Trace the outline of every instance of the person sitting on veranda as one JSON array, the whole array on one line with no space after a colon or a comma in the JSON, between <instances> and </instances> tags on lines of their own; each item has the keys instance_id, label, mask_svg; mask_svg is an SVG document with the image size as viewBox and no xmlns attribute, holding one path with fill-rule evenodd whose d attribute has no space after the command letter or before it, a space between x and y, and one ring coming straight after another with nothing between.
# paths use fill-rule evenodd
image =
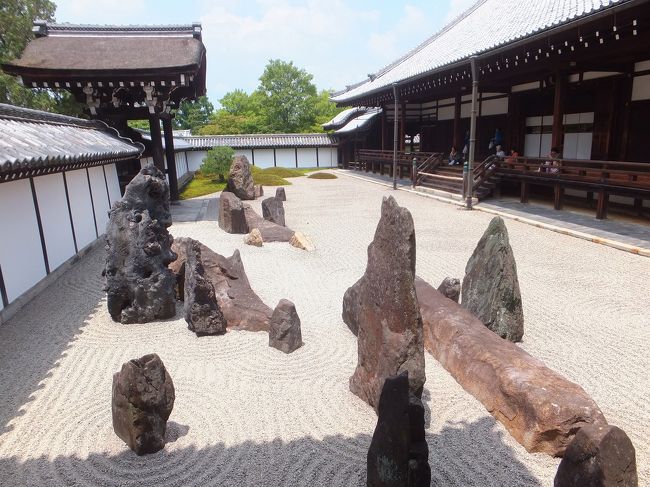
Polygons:
<instances>
[{"instance_id":1,"label":"person sitting on veranda","mask_svg":"<svg viewBox=\"0 0 650 487\"><path fill-rule=\"evenodd\" d=\"M504 158L506 155L501 145L497 145L496 148L496 153L495 155L500 158Z\"/></svg>"},{"instance_id":2,"label":"person sitting on veranda","mask_svg":"<svg viewBox=\"0 0 650 487\"><path fill-rule=\"evenodd\" d=\"M449 160L448 164L451 165L457 165L461 164L462 155L458 152L455 146L452 146L449 156Z\"/></svg>"},{"instance_id":3,"label":"person sitting on veranda","mask_svg":"<svg viewBox=\"0 0 650 487\"><path fill-rule=\"evenodd\" d=\"M558 147L553 147L550 152L547 159L539 169L538 172L553 173L559 173L559 167L560 151Z\"/></svg>"}]
</instances>

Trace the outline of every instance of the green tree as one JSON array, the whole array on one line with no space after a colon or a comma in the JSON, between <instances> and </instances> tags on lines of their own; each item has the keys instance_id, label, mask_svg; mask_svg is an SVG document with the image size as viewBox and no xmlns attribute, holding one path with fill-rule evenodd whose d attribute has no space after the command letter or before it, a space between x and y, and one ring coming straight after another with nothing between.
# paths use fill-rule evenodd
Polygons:
<instances>
[{"instance_id":1,"label":"green tree","mask_svg":"<svg viewBox=\"0 0 650 487\"><path fill-rule=\"evenodd\" d=\"M228 173L235 153L233 149L229 147L216 147L209 150L200 167L201 174L208 176L218 176L220 181L225 181L225 175Z\"/></svg>"},{"instance_id":2,"label":"green tree","mask_svg":"<svg viewBox=\"0 0 650 487\"><path fill-rule=\"evenodd\" d=\"M3 0L0 4L0 63L8 62L19 57L27 44L32 38L32 26L35 19L54 21L55 4L48 0ZM82 110L81 105L77 103L67 91L54 91L43 89L34 90L24 87L18 83L17 79L0 71L0 103L6 103L26 107L74 115L79 115Z\"/></svg>"},{"instance_id":3,"label":"green tree","mask_svg":"<svg viewBox=\"0 0 650 487\"><path fill-rule=\"evenodd\" d=\"M215 108L205 95L194 101L190 101L186 100L182 102L176 113L174 121L175 128L182 129L189 129L194 134L203 126L208 124Z\"/></svg>"},{"instance_id":4,"label":"green tree","mask_svg":"<svg viewBox=\"0 0 650 487\"><path fill-rule=\"evenodd\" d=\"M262 114L269 129L274 132L308 132L314 124L314 107L317 97L317 91L315 86L312 82L313 76L304 70L297 67L291 62L287 62L280 60L270 60L260 78L260 85L257 91L261 95Z\"/></svg>"},{"instance_id":5,"label":"green tree","mask_svg":"<svg viewBox=\"0 0 650 487\"><path fill-rule=\"evenodd\" d=\"M330 100L331 92L327 90L322 90L318 96L315 103L314 110L315 117L314 118L314 124L311 131L317 133L324 132L322 125L330 120L339 113L345 109L341 107L338 107Z\"/></svg>"}]
</instances>

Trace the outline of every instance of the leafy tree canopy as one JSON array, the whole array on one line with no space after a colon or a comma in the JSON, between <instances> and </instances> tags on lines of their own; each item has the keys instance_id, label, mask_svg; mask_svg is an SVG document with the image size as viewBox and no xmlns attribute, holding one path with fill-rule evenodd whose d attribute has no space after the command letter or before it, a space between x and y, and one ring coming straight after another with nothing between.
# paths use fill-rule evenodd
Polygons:
<instances>
[{"instance_id":1,"label":"leafy tree canopy","mask_svg":"<svg viewBox=\"0 0 650 487\"><path fill-rule=\"evenodd\" d=\"M54 21L55 4L48 0L3 0L0 4L0 63L8 62L20 56L26 45L32 38L32 26L35 19ZM68 92L40 89L36 90L23 87L15 78L0 71L0 103L6 103L24 107L32 108L73 115L81 115L82 108Z\"/></svg>"},{"instance_id":2,"label":"leafy tree canopy","mask_svg":"<svg viewBox=\"0 0 650 487\"><path fill-rule=\"evenodd\" d=\"M200 167L201 174L209 176L218 176L220 181L224 181L226 176L230 169L235 152L231 147L216 147L209 150Z\"/></svg>"},{"instance_id":3,"label":"leafy tree canopy","mask_svg":"<svg viewBox=\"0 0 650 487\"><path fill-rule=\"evenodd\" d=\"M193 134L201 127L209 123L210 117L214 111L214 106L210 102L206 96L202 96L195 101L190 101L186 100L182 102L178 110L177 110L174 122L175 127L179 129L190 129Z\"/></svg>"}]
</instances>

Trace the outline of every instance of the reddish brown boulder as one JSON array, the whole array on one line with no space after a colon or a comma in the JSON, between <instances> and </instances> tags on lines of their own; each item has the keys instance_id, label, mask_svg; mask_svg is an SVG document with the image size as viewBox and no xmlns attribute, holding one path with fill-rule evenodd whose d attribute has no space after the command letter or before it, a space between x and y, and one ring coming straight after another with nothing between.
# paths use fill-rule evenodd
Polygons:
<instances>
[{"instance_id":1,"label":"reddish brown boulder","mask_svg":"<svg viewBox=\"0 0 650 487\"><path fill-rule=\"evenodd\" d=\"M261 234L264 242L289 242L294 235L294 231L288 228L266 220L257 214L248 204L244 204L244 211L247 224L249 228L257 228Z\"/></svg>"},{"instance_id":2,"label":"reddish brown boulder","mask_svg":"<svg viewBox=\"0 0 650 487\"><path fill-rule=\"evenodd\" d=\"M250 165L246 156L240 155L233 158L228 178L227 180L226 191L233 193L241 200L254 200L256 196L255 188L253 178L250 169Z\"/></svg>"},{"instance_id":3,"label":"reddish brown boulder","mask_svg":"<svg viewBox=\"0 0 650 487\"><path fill-rule=\"evenodd\" d=\"M606 425L606 421L599 407L580 386L568 380L514 344L500 337L485 327L479 319L456 303L448 299L424 281L416 279L416 288L424 325L424 342L426 348L456 380L467 391L479 400L493 416L503 424L513 437L530 452L542 452L561 457L579 429L589 424Z\"/></svg>"},{"instance_id":4,"label":"reddish brown boulder","mask_svg":"<svg viewBox=\"0 0 650 487\"><path fill-rule=\"evenodd\" d=\"M159 356L155 354L150 354L137 359L131 360L123 365L120 371L114 374L112 389L112 419L114 431L133 451L139 455L156 452L164 448L165 442L166 423L172 411L175 399L175 392L172 380Z\"/></svg>"},{"instance_id":5,"label":"reddish brown boulder","mask_svg":"<svg viewBox=\"0 0 650 487\"><path fill-rule=\"evenodd\" d=\"M246 220L243 205L240 199L233 193L224 191L220 194L219 201L219 216L218 223L220 228L229 233L234 234L246 234L249 230Z\"/></svg>"},{"instance_id":6,"label":"reddish brown boulder","mask_svg":"<svg viewBox=\"0 0 650 487\"><path fill-rule=\"evenodd\" d=\"M268 221L275 223L282 226L285 226L285 214L283 205L282 200L276 197L270 197L262 200L262 206L263 218Z\"/></svg>"},{"instance_id":7,"label":"reddish brown boulder","mask_svg":"<svg viewBox=\"0 0 650 487\"><path fill-rule=\"evenodd\" d=\"M255 194L256 198L264 195L263 187L260 183L260 185L256 185L254 186L255 190Z\"/></svg>"},{"instance_id":8,"label":"reddish brown boulder","mask_svg":"<svg viewBox=\"0 0 650 487\"><path fill-rule=\"evenodd\" d=\"M249 282L238 250L229 258L224 257L216 253L204 245L199 243L205 274L214 287L217 302L226 320L228 330L268 331L272 309L263 303L252 289ZM179 238L174 240L173 249L178 255L178 260L169 268L179 277L183 271L187 256L184 249L189 239Z\"/></svg>"},{"instance_id":9,"label":"reddish brown boulder","mask_svg":"<svg viewBox=\"0 0 650 487\"><path fill-rule=\"evenodd\" d=\"M372 242L368 248L368 261L365 273L346 293L343 305L343 316L354 316L358 329L358 364L350 382L350 390L373 407L377 407L382 387L386 378L408 371L410 391L420 398L425 379L422 323L415 288L415 234L412 216L406 208L399 207L393 197L383 199L380 219Z\"/></svg>"},{"instance_id":10,"label":"reddish brown boulder","mask_svg":"<svg viewBox=\"0 0 650 487\"><path fill-rule=\"evenodd\" d=\"M580 429L567 449L558 469L554 482L554 487L638 487L638 480L634 447L625 432L614 426L607 425L603 426L587 425Z\"/></svg>"}]
</instances>

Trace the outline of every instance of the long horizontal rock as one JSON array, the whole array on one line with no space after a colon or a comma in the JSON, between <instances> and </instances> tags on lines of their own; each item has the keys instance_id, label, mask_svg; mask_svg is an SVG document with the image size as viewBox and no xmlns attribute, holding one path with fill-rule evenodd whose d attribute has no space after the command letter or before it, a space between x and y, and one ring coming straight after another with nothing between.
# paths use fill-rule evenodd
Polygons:
<instances>
[{"instance_id":1,"label":"long horizontal rock","mask_svg":"<svg viewBox=\"0 0 650 487\"><path fill-rule=\"evenodd\" d=\"M268 331L273 310L262 301L252 289L249 282L238 250L229 258L220 255L199 242L205 277L213 284L217 302L226 320L228 330ZM182 274L187 258L185 250L188 239L180 238L175 240L172 248L178 254L178 258L169 268L178 276Z\"/></svg>"},{"instance_id":2,"label":"long horizontal rock","mask_svg":"<svg viewBox=\"0 0 650 487\"><path fill-rule=\"evenodd\" d=\"M256 213L250 205L244 203L244 211L246 222L249 228L257 228L260 232L263 238L264 242L289 242L294 235L294 231L288 228L266 220Z\"/></svg>"},{"instance_id":3,"label":"long horizontal rock","mask_svg":"<svg viewBox=\"0 0 650 487\"><path fill-rule=\"evenodd\" d=\"M458 304L447 298L423 280L416 278L416 288L423 322L425 347L455 379L462 387L480 401L493 416L505 426L512 436L530 452L542 452L561 457L577 432L581 427L589 424L607 425L605 417L593 399L578 385L568 380L514 344L500 337L484 326L481 321Z\"/></svg>"}]
</instances>

